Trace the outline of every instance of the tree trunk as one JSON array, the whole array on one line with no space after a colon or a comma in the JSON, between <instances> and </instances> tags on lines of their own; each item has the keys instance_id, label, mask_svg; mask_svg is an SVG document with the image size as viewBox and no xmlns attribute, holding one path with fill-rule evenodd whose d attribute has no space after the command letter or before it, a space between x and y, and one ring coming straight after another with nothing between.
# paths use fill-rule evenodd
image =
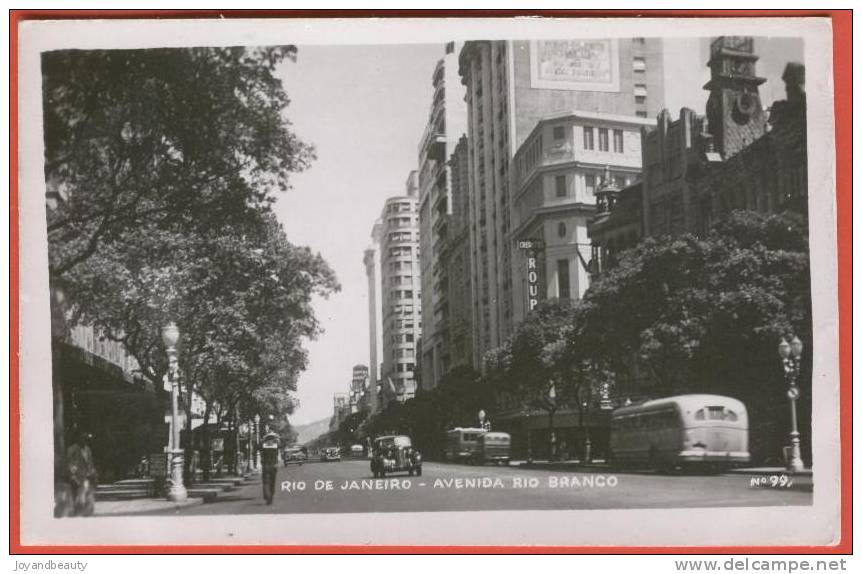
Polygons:
<instances>
[{"instance_id":1,"label":"tree trunk","mask_svg":"<svg viewBox=\"0 0 862 574\"><path fill-rule=\"evenodd\" d=\"M53 427L54 449L54 517L73 516L74 508L72 497L72 488L67 476L65 433L65 422L62 370L58 368L61 350L58 344L52 347L53 357L52 387L53 397Z\"/></svg>"},{"instance_id":2,"label":"tree trunk","mask_svg":"<svg viewBox=\"0 0 862 574\"><path fill-rule=\"evenodd\" d=\"M206 400L203 428L203 443L202 447L201 460L203 475L203 479L206 483L210 478L210 471L212 464L212 456L209 426L208 422L211 412L211 402Z\"/></svg>"}]
</instances>

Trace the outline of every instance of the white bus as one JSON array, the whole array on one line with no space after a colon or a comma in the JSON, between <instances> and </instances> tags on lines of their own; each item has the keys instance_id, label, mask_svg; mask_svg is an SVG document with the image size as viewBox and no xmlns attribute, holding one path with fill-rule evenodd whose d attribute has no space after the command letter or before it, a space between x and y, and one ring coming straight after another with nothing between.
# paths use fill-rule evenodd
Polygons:
<instances>
[{"instance_id":1,"label":"white bus","mask_svg":"<svg viewBox=\"0 0 862 574\"><path fill-rule=\"evenodd\" d=\"M613 412L611 428L611 451L614 464L621 466L648 466L660 471L672 470L680 466L708 469L725 468L749 461L747 412L743 403L735 399L718 395L692 394L648 401L639 405L620 408Z\"/></svg>"}]
</instances>

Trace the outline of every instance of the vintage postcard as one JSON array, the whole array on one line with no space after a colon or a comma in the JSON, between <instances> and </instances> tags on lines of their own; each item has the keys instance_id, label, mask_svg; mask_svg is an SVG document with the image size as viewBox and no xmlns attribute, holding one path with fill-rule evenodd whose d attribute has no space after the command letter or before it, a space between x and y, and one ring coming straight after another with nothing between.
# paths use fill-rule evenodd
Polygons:
<instances>
[{"instance_id":1,"label":"vintage postcard","mask_svg":"<svg viewBox=\"0 0 862 574\"><path fill-rule=\"evenodd\" d=\"M391 545L623 547L828 546L840 542L840 471L833 32L829 18L601 19L570 18L45 20L20 23L18 80L20 280L20 537L22 545Z\"/></svg>"}]
</instances>

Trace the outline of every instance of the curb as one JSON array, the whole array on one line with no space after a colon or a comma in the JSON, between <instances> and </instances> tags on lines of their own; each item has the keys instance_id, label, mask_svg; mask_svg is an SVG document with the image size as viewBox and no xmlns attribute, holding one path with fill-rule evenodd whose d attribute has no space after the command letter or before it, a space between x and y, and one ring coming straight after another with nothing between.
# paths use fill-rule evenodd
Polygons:
<instances>
[{"instance_id":1,"label":"curb","mask_svg":"<svg viewBox=\"0 0 862 574\"><path fill-rule=\"evenodd\" d=\"M162 501L155 501L152 499L146 499L146 504L133 504L129 506L139 506L143 508L130 508L111 510L100 512L98 507L102 505L115 503L121 501L105 501L97 502L94 517L107 516L128 516L156 511L177 510L197 506L205 503L203 498L190 498L182 502Z\"/></svg>"}]
</instances>

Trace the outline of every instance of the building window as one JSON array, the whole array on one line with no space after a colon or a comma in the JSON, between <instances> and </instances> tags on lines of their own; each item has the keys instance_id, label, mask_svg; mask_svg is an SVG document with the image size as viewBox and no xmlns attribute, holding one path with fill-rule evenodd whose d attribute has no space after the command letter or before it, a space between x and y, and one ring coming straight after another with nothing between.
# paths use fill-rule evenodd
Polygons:
<instances>
[{"instance_id":1,"label":"building window","mask_svg":"<svg viewBox=\"0 0 862 574\"><path fill-rule=\"evenodd\" d=\"M646 63L645 58L641 57L633 57L633 71L638 72L644 72L646 69Z\"/></svg>"},{"instance_id":2,"label":"building window","mask_svg":"<svg viewBox=\"0 0 862 574\"><path fill-rule=\"evenodd\" d=\"M558 281L558 293L560 299L570 299L569 267L569 263L568 259L561 259L557 261Z\"/></svg>"},{"instance_id":3,"label":"building window","mask_svg":"<svg viewBox=\"0 0 862 574\"><path fill-rule=\"evenodd\" d=\"M588 197L594 196L596 189L596 176L593 174L585 174L585 181L586 193Z\"/></svg>"},{"instance_id":4,"label":"building window","mask_svg":"<svg viewBox=\"0 0 862 574\"><path fill-rule=\"evenodd\" d=\"M553 138L555 142L560 141L565 139L565 126L555 126L553 129Z\"/></svg>"},{"instance_id":5,"label":"building window","mask_svg":"<svg viewBox=\"0 0 862 574\"><path fill-rule=\"evenodd\" d=\"M646 96L637 95L636 97L635 95L635 100L636 104L645 104L646 102Z\"/></svg>"},{"instance_id":6,"label":"building window","mask_svg":"<svg viewBox=\"0 0 862 574\"><path fill-rule=\"evenodd\" d=\"M609 148L608 130L605 128L599 128L598 132L599 138L599 151L608 152Z\"/></svg>"},{"instance_id":7,"label":"building window","mask_svg":"<svg viewBox=\"0 0 862 574\"><path fill-rule=\"evenodd\" d=\"M633 43L642 45L645 44L645 38L641 37L634 37L633 39Z\"/></svg>"},{"instance_id":8,"label":"building window","mask_svg":"<svg viewBox=\"0 0 862 574\"><path fill-rule=\"evenodd\" d=\"M558 225L558 235L561 239L566 237L567 229L565 222L560 222Z\"/></svg>"},{"instance_id":9,"label":"building window","mask_svg":"<svg viewBox=\"0 0 862 574\"><path fill-rule=\"evenodd\" d=\"M619 129L615 129L613 132L613 136L614 152L619 153L624 153L623 131Z\"/></svg>"},{"instance_id":10,"label":"building window","mask_svg":"<svg viewBox=\"0 0 862 574\"><path fill-rule=\"evenodd\" d=\"M647 88L646 84L639 83L634 84L634 88L633 92L636 97L640 96L647 97Z\"/></svg>"},{"instance_id":11,"label":"building window","mask_svg":"<svg viewBox=\"0 0 862 574\"><path fill-rule=\"evenodd\" d=\"M583 129L584 135L584 149L589 150L594 150L594 135L593 128L589 126L585 126Z\"/></svg>"},{"instance_id":12,"label":"building window","mask_svg":"<svg viewBox=\"0 0 862 574\"><path fill-rule=\"evenodd\" d=\"M555 177L555 185L556 197L561 198L566 197L567 193L566 180L566 175L559 175Z\"/></svg>"},{"instance_id":13,"label":"building window","mask_svg":"<svg viewBox=\"0 0 862 574\"><path fill-rule=\"evenodd\" d=\"M636 111L636 116L638 117L645 118L647 117L647 113L648 112L639 110L640 111Z\"/></svg>"}]
</instances>

